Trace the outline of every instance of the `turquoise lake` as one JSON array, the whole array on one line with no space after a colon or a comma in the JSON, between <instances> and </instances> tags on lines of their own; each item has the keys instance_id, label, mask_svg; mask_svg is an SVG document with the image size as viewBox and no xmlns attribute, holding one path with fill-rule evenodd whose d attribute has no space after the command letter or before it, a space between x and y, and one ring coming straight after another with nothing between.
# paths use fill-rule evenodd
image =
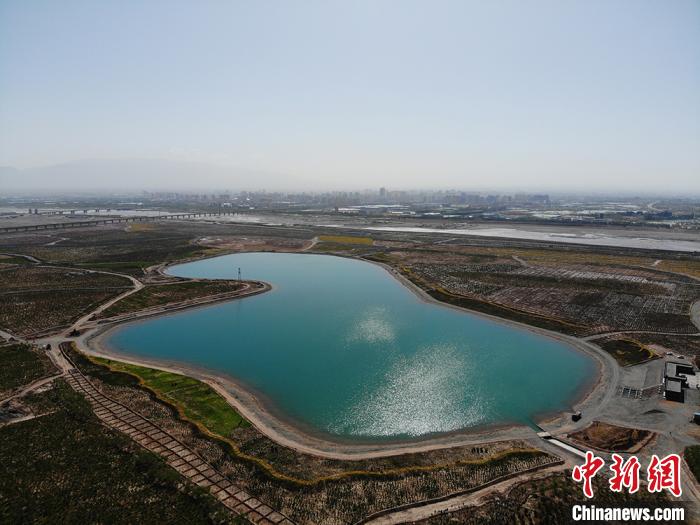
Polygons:
<instances>
[{"instance_id":1,"label":"turquoise lake","mask_svg":"<svg viewBox=\"0 0 700 525\"><path fill-rule=\"evenodd\" d=\"M236 278L240 267L244 279L262 280L274 285L272 292L125 325L109 333L106 345L120 353L189 364L234 378L259 393L272 412L311 430L341 438L368 441L412 439L430 434L498 424L529 424L536 415L570 409L573 401L593 378L597 367L592 358L555 339L422 300L381 267L363 261L323 255L267 253L248 253L224 256L172 267L168 273L182 277Z\"/></svg>"}]
</instances>

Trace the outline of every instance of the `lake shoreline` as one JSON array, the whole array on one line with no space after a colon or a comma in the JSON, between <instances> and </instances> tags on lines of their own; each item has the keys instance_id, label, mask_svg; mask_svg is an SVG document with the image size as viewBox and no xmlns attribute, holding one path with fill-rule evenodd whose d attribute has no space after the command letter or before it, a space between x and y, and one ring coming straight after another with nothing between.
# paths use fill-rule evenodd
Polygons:
<instances>
[{"instance_id":1,"label":"lake shoreline","mask_svg":"<svg viewBox=\"0 0 700 525\"><path fill-rule=\"evenodd\" d=\"M318 431L271 408L270 404L264 402L265 395L225 374L210 371L188 364L151 359L124 354L92 339L82 351L88 355L188 376L204 382L217 392L262 434L277 443L302 453L338 460L358 460L428 451L438 449L511 440L525 440L534 437L534 429L519 425L506 425L480 426L471 431L459 430L431 434L410 439L378 441L364 441L360 439L345 439Z\"/></svg>"},{"instance_id":2,"label":"lake shoreline","mask_svg":"<svg viewBox=\"0 0 700 525\"><path fill-rule=\"evenodd\" d=\"M604 379L618 366L613 357L595 345L583 339L513 320L481 312L441 301L433 297L392 267L384 263L365 259L360 259L366 262L377 265L385 270L418 297L425 302L466 313L488 320L527 331L562 342L575 350L591 357L597 362L598 369L586 383L582 385L572 400L572 411L583 411L596 402L596 394ZM561 418L562 414L545 413L540 415L539 424L553 424Z\"/></svg>"},{"instance_id":3,"label":"lake shoreline","mask_svg":"<svg viewBox=\"0 0 700 525\"><path fill-rule=\"evenodd\" d=\"M229 375L188 364L127 355L105 344L108 333L128 323L136 323L143 319L112 323L98 327L80 338L88 354L191 376L205 382L221 395L262 433L272 440L301 452L337 459L359 459L385 456L512 439L528 439L536 436L535 430L523 425L507 424L487 425L405 439L364 442L360 439L345 439L310 428L302 422L284 416L263 394ZM424 301L536 333L559 341L594 358L597 368L592 378L581 387L572 401L572 410L581 410L586 415L588 410L606 401L615 385L614 362L610 356L591 344L573 337L441 302L435 299L389 266L373 261L348 257L379 266ZM567 413L558 412L536 415L535 421L540 425L546 425L548 431L569 430L571 423ZM159 266L157 271L165 273L168 268L184 263L178 262ZM594 417L585 417L573 427L580 428ZM165 310L154 315L160 316L175 313ZM210 305L196 306L192 308L199 308Z\"/></svg>"}]
</instances>

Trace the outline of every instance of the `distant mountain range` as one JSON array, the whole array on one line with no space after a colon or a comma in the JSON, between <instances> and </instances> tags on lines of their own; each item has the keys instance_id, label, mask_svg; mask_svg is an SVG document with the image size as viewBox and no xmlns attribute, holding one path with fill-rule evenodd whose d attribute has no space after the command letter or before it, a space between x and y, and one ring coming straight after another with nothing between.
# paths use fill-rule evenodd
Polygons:
<instances>
[{"instance_id":1,"label":"distant mountain range","mask_svg":"<svg viewBox=\"0 0 700 525\"><path fill-rule=\"evenodd\" d=\"M290 189L294 187L304 186L303 181L289 176L239 168L204 163L153 159L88 159L49 166L21 169L8 166L0 167L0 193L11 190L52 191L133 190L153 190L158 189L191 190L219 188L229 190Z\"/></svg>"}]
</instances>

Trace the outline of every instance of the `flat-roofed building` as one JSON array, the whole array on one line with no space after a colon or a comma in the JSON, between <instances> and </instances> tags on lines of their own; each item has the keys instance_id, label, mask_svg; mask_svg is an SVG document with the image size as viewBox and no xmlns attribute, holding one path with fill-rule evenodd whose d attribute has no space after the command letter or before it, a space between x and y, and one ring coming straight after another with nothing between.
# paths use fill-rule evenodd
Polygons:
<instances>
[{"instance_id":1,"label":"flat-roofed building","mask_svg":"<svg viewBox=\"0 0 700 525\"><path fill-rule=\"evenodd\" d=\"M692 365L687 363L674 362L670 361L665 363L665 368L664 375L665 379L672 378L670 379L675 379L681 382L683 386L688 387L688 381L686 375L695 376L695 372Z\"/></svg>"},{"instance_id":2,"label":"flat-roofed building","mask_svg":"<svg viewBox=\"0 0 700 525\"><path fill-rule=\"evenodd\" d=\"M665 378L664 384L665 396L666 400L679 402L684 403L684 394L683 385L681 381L677 379L671 378Z\"/></svg>"}]
</instances>

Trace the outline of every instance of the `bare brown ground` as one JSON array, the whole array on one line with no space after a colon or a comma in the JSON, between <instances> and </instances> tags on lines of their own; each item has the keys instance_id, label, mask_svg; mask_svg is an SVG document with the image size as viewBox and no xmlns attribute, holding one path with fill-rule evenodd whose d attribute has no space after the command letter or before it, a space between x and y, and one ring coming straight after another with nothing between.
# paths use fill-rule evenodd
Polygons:
<instances>
[{"instance_id":1,"label":"bare brown ground","mask_svg":"<svg viewBox=\"0 0 700 525\"><path fill-rule=\"evenodd\" d=\"M309 247L315 241L309 241L301 239L287 238L272 238L229 236L213 236L211 237L204 237L197 240L197 244L204 247L218 249L223 251L232 252L267 251L274 252L290 252L301 251Z\"/></svg>"},{"instance_id":2,"label":"bare brown ground","mask_svg":"<svg viewBox=\"0 0 700 525\"><path fill-rule=\"evenodd\" d=\"M649 431L618 426L597 421L595 421L584 429L573 433L568 436L572 440L587 447L591 447L606 451L636 453L651 441L655 437L655 433Z\"/></svg>"}]
</instances>

